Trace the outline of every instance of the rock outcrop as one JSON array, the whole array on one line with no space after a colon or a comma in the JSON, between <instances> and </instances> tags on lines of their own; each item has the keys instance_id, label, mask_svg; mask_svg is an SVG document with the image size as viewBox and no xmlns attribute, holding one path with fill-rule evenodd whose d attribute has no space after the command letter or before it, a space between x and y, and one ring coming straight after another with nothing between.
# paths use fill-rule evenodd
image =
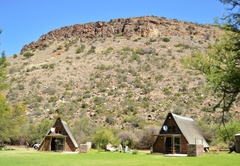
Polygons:
<instances>
[{"instance_id":1,"label":"rock outcrop","mask_svg":"<svg viewBox=\"0 0 240 166\"><path fill-rule=\"evenodd\" d=\"M105 22L101 21L88 23L84 24L76 24L71 26L67 26L51 31L48 33L41 36L36 42L32 42L22 48L21 53L37 49L43 49L47 47L55 41L64 40L72 40L89 41L98 38L103 38L117 36L123 36L129 38L149 37L160 36L196 36L194 35L202 36L206 36L206 38L210 36L218 36L219 34L217 29L218 28L210 25L203 25L199 24L180 21L175 19L169 20L163 17L160 18L156 16L143 16L145 17L127 18L113 19L109 22Z\"/></svg>"}]
</instances>

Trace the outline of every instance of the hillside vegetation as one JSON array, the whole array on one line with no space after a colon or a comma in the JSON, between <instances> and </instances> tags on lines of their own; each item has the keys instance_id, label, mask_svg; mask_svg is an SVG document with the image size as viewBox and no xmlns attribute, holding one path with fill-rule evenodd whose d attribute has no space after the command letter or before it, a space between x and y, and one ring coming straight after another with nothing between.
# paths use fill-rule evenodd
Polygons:
<instances>
[{"instance_id":1,"label":"hillside vegetation","mask_svg":"<svg viewBox=\"0 0 240 166\"><path fill-rule=\"evenodd\" d=\"M204 77L195 71L185 69L181 62L184 58L199 50L203 51L212 44L221 33L220 28L210 25L203 25L151 16L112 20L108 22L100 22L74 25L54 30L40 37L39 40L23 47L21 54L16 54L8 58L9 66L8 65L10 88L6 93L8 101L12 103L21 103L27 106L27 115L31 123L36 124L43 119L52 121L59 115L69 123L75 134L79 136L79 142L83 141L80 132L85 132L86 137L91 135L94 128L101 127L113 128L117 130L132 131L143 129L149 125L161 125L166 115L170 111L179 115L190 117L207 125L217 123L221 116L221 112L213 112L211 108L217 97L209 94ZM239 111L235 105L235 118L239 117ZM228 118L232 118L230 113Z\"/></svg>"}]
</instances>

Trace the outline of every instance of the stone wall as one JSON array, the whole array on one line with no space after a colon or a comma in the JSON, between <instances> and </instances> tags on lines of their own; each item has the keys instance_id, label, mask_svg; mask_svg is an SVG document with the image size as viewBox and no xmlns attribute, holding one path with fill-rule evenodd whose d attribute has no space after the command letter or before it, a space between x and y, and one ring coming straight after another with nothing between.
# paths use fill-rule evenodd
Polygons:
<instances>
[{"instance_id":1,"label":"stone wall","mask_svg":"<svg viewBox=\"0 0 240 166\"><path fill-rule=\"evenodd\" d=\"M240 153L240 133L235 135L235 139L236 143L235 141L235 147L236 153Z\"/></svg>"},{"instance_id":2,"label":"stone wall","mask_svg":"<svg viewBox=\"0 0 240 166\"><path fill-rule=\"evenodd\" d=\"M188 154L187 152L188 156L194 157L198 156L202 156L204 153L204 146L200 144L198 145L192 144L188 144Z\"/></svg>"},{"instance_id":3,"label":"stone wall","mask_svg":"<svg viewBox=\"0 0 240 166\"><path fill-rule=\"evenodd\" d=\"M88 149L88 145L86 144L80 144L79 154L80 153L87 153Z\"/></svg>"}]
</instances>

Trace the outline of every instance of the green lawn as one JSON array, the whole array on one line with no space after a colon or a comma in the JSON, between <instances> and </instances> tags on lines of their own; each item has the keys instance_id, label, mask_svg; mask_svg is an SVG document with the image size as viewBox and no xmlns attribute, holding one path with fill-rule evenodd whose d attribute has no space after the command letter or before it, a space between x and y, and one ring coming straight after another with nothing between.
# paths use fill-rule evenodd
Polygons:
<instances>
[{"instance_id":1,"label":"green lawn","mask_svg":"<svg viewBox=\"0 0 240 166\"><path fill-rule=\"evenodd\" d=\"M229 154L226 152L221 152L218 154L207 153L203 156L197 157L165 157L160 154L149 154L145 152L139 152L135 155L129 153L107 152L99 152L92 150L85 154L67 154L55 152L41 152L30 150L31 151L21 150L13 150L9 151L0 151L0 166L16 166L14 165L22 166L76 166L100 166L104 165L125 166L150 166L154 165L167 166L204 166L208 165L215 166L213 165L220 166L239 165L240 154L235 153Z\"/></svg>"}]
</instances>

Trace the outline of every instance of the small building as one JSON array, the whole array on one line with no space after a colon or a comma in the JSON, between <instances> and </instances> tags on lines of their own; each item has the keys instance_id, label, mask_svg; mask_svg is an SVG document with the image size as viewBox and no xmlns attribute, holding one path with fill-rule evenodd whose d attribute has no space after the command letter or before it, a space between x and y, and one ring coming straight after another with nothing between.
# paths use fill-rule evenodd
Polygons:
<instances>
[{"instance_id":1,"label":"small building","mask_svg":"<svg viewBox=\"0 0 240 166\"><path fill-rule=\"evenodd\" d=\"M71 132L69 128L68 127L67 123L60 118L57 118L56 122L55 123L50 129L47 134L44 138L40 145L38 149L40 151L65 151L74 152L78 147L78 145Z\"/></svg>"},{"instance_id":2,"label":"small building","mask_svg":"<svg viewBox=\"0 0 240 166\"><path fill-rule=\"evenodd\" d=\"M197 127L193 119L177 115L173 113L168 113L168 114L162 126L158 135L153 135L155 139L153 144L152 151L153 153L176 154L188 154L188 145L203 145L204 149L208 149L209 147L208 143L206 141L200 131Z\"/></svg>"}]
</instances>

